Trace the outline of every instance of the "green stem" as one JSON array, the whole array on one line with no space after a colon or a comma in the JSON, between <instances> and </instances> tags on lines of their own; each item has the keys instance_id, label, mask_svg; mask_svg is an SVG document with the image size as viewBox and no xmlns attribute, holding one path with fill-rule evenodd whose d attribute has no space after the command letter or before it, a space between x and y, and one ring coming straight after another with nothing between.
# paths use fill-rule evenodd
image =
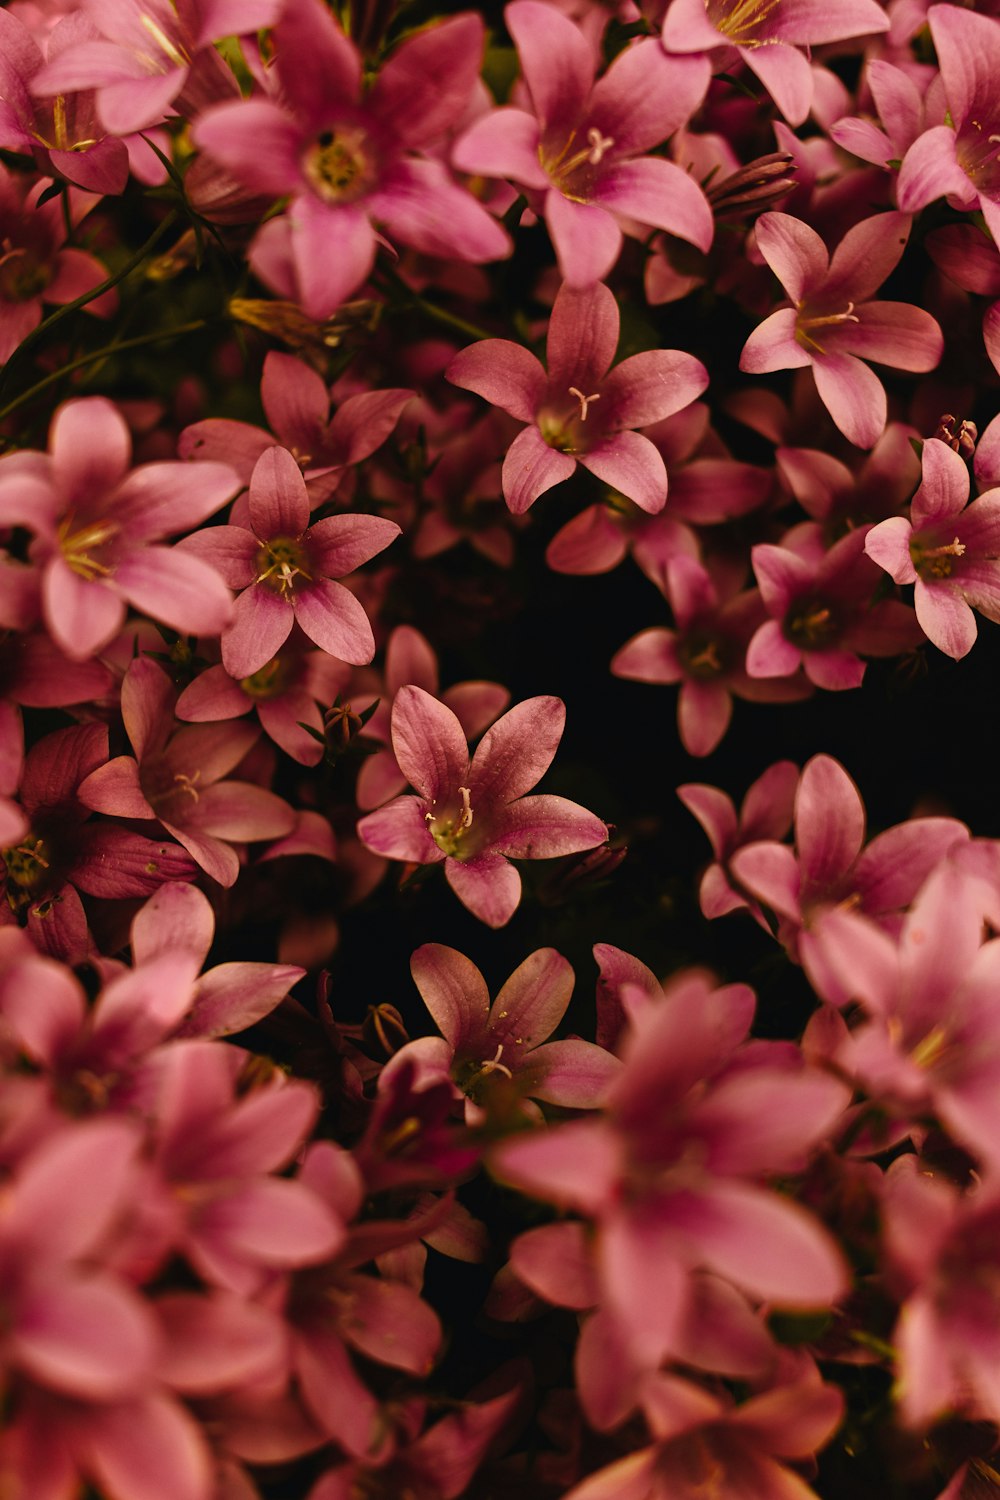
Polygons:
<instances>
[{"instance_id":1,"label":"green stem","mask_svg":"<svg viewBox=\"0 0 1000 1500\"><path fill-rule=\"evenodd\" d=\"M396 272L384 267L383 274L390 290L397 294L393 310L403 310L408 307L414 307L433 320L458 331L473 339L482 340L496 337L496 335L427 300L410 288Z\"/></svg>"},{"instance_id":2,"label":"green stem","mask_svg":"<svg viewBox=\"0 0 1000 1500\"><path fill-rule=\"evenodd\" d=\"M169 213L140 248L126 263L122 268L96 287L70 302L59 307L38 325L20 344L0 372L0 390L2 390L13 364L37 343L52 328L66 317L87 305L123 281L147 256L178 218L178 214L175 209Z\"/></svg>"},{"instance_id":3,"label":"green stem","mask_svg":"<svg viewBox=\"0 0 1000 1500\"><path fill-rule=\"evenodd\" d=\"M0 410L0 421L30 401L36 396L63 378L86 366L113 356L121 351L131 349L199 330L207 325L205 320L196 320L186 324L132 337L88 353L52 372L27 390L23 392Z\"/></svg>"}]
</instances>

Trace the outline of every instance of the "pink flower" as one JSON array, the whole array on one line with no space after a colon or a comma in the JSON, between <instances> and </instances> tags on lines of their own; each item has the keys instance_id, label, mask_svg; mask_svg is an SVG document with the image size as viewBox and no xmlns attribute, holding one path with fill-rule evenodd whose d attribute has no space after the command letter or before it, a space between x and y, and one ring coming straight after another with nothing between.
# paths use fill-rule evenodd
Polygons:
<instances>
[{"instance_id":1,"label":"pink flower","mask_svg":"<svg viewBox=\"0 0 1000 1500\"><path fill-rule=\"evenodd\" d=\"M819 395L840 431L859 447L870 448L885 428L887 409L884 387L861 360L870 360L904 370L922 372L934 369L942 354L943 337L937 322L925 311L905 303L870 300L902 257L911 225L907 214L892 212L866 219L847 231L831 259L817 231L790 215L770 212L761 216L756 225L757 246L794 304L773 313L748 338L740 360L740 369L753 374L811 365Z\"/></svg>"},{"instance_id":2,"label":"pink flower","mask_svg":"<svg viewBox=\"0 0 1000 1500\"><path fill-rule=\"evenodd\" d=\"M704 872L699 889L699 901L704 917L711 919L745 908L766 931L771 929L759 905L736 887L729 867L732 856L745 845L767 840L776 842L784 838L791 828L799 771L791 761L780 761L768 768L748 789L738 815L731 799L718 788L703 784L684 784L677 788L677 796L703 828L712 846L713 861Z\"/></svg>"},{"instance_id":3,"label":"pink flower","mask_svg":"<svg viewBox=\"0 0 1000 1500\"><path fill-rule=\"evenodd\" d=\"M188 634L218 635L232 612L231 596L216 571L201 560L156 542L200 524L230 497L238 485L234 472L223 464L149 463L130 471L131 440L125 420L111 402L100 396L68 401L58 408L50 427L50 453L19 452L0 460L0 525L24 525L35 534L29 555L42 571L42 599L46 624L60 647L70 657L84 661L105 647L123 627L127 602L150 617Z\"/></svg>"},{"instance_id":4,"label":"pink flower","mask_svg":"<svg viewBox=\"0 0 1000 1500\"><path fill-rule=\"evenodd\" d=\"M820 688L836 691L859 687L867 667L858 653L888 657L915 646L920 640L905 604L893 599L872 602L878 580L864 551L864 530L849 531L826 552L818 525L806 523L785 537L785 545L758 544L751 551L753 566L764 603L771 618L758 628L747 649L746 668L752 678L786 677L802 665L807 677Z\"/></svg>"},{"instance_id":5,"label":"pink flower","mask_svg":"<svg viewBox=\"0 0 1000 1500\"><path fill-rule=\"evenodd\" d=\"M403 791L407 778L397 764L391 746L391 715L395 695L408 684L419 687L439 698L457 717L468 740L477 737L508 705L511 693L499 684L480 681L459 682L441 693L437 658L428 641L413 626L401 625L392 632L386 645L384 690L374 713L365 723L364 737L380 742L383 748L366 758L359 772L355 794L359 808L366 811ZM354 707L363 712L369 701L366 695L354 694Z\"/></svg>"},{"instance_id":6,"label":"pink flower","mask_svg":"<svg viewBox=\"0 0 1000 1500\"><path fill-rule=\"evenodd\" d=\"M352 593L335 579L351 572L382 550L401 532L394 522L367 515L337 515L310 525L310 504L306 484L291 452L271 445L256 462L249 486L249 517L253 530L240 526L208 528L185 539L184 550L213 565L239 593L232 622L222 634L222 662L231 677L243 680L258 672L278 654L296 622L309 639L331 655L351 664L368 663L374 654L374 639L367 615Z\"/></svg>"},{"instance_id":7,"label":"pink flower","mask_svg":"<svg viewBox=\"0 0 1000 1500\"><path fill-rule=\"evenodd\" d=\"M911 519L892 517L870 530L865 541L866 552L899 584L913 583L916 616L926 636L945 653L958 660L969 652L978 636L973 607L994 621L1000 620L1000 489L992 489L969 505L970 479L966 463L952 448L938 438L925 441L922 454L922 480L911 504Z\"/></svg>"},{"instance_id":8,"label":"pink flower","mask_svg":"<svg viewBox=\"0 0 1000 1500\"><path fill-rule=\"evenodd\" d=\"M692 178L673 162L646 154L689 120L708 85L708 67L703 61L667 57L655 41L643 41L621 52L602 79L595 83L595 53L578 27L552 6L533 0L517 0L505 9L505 22L517 46L533 112L511 106L485 114L462 136L453 151L453 162L461 171L507 177L528 189L549 226L563 279L575 289L603 280L614 266L622 246L621 219L631 233L636 223L665 229L707 251L713 236L713 218L705 196Z\"/></svg>"},{"instance_id":9,"label":"pink flower","mask_svg":"<svg viewBox=\"0 0 1000 1500\"><path fill-rule=\"evenodd\" d=\"M615 675L648 683L681 683L677 711L680 739L689 755L708 756L723 739L732 717L732 696L759 701L795 701L811 694L811 685L800 676L766 681L749 677L744 666L747 644L766 614L757 590L745 590L737 593L717 588L710 574L697 560L681 554L666 563L666 593L675 617L677 630L654 627L640 632L616 652L610 667Z\"/></svg>"},{"instance_id":10,"label":"pink flower","mask_svg":"<svg viewBox=\"0 0 1000 1500\"><path fill-rule=\"evenodd\" d=\"M568 962L552 948L538 949L522 962L504 984L491 1006L486 983L478 968L460 952L440 944L426 944L416 950L410 962L414 980L442 1036L421 1038L403 1046L383 1069L383 1077L409 1060L421 1071L449 1076L465 1096L465 1118L472 1124L482 1121L491 1086L499 1079L507 1079L518 1095L571 1108L597 1108L621 1066L611 1052L577 1037L547 1043L546 1039L564 1017L573 992L574 974Z\"/></svg>"},{"instance_id":11,"label":"pink flower","mask_svg":"<svg viewBox=\"0 0 1000 1500\"><path fill-rule=\"evenodd\" d=\"M211 877L230 887L239 873L239 858L230 843L277 838L291 831L296 821L292 808L275 794L249 782L224 780L256 741L260 730L248 724L176 725L173 711L176 692L165 672L147 656L131 663L122 685L121 713L135 756L118 756L95 770L80 783L78 794L84 806L119 817L158 820Z\"/></svg>"},{"instance_id":12,"label":"pink flower","mask_svg":"<svg viewBox=\"0 0 1000 1500\"><path fill-rule=\"evenodd\" d=\"M280 103L258 98L209 109L194 125L194 141L250 190L274 198L292 196L289 212L260 230L250 258L256 272L282 295L293 294L310 318L324 319L368 278L374 263L377 240L373 220L384 226L389 236L428 254L477 262L496 259L509 253L509 238L494 218L450 176L442 162L423 153L459 122L478 76L483 40L482 19L469 12L410 36L390 56L365 94L361 56L319 0L292 0L284 5L273 32Z\"/></svg>"},{"instance_id":13,"label":"pink flower","mask_svg":"<svg viewBox=\"0 0 1000 1500\"><path fill-rule=\"evenodd\" d=\"M613 293L601 283L579 292L564 282L556 296L547 333L548 372L529 350L508 340L484 340L458 353L447 369L446 378L465 389L472 390L528 426L512 443L503 464L502 485L509 509L516 514L525 512L543 492L572 475L578 462L649 512L661 510L667 495L667 477L662 458L649 439L630 429L656 422L690 404L708 385L708 373L699 360L681 351L657 350L636 354L611 369L619 334L619 309Z\"/></svg>"},{"instance_id":14,"label":"pink flower","mask_svg":"<svg viewBox=\"0 0 1000 1500\"><path fill-rule=\"evenodd\" d=\"M25 191L25 178L15 176L0 164L0 365L4 364L43 318L43 302L62 305L96 289L108 276L107 270L93 255L73 246L66 246L67 231L59 201L37 202L43 190L40 183ZM117 306L117 294L112 290L88 302L85 310L101 319L110 316ZM68 201L75 221L80 222L94 200L76 191ZM0 19L14 22L1 10Z\"/></svg>"},{"instance_id":15,"label":"pink flower","mask_svg":"<svg viewBox=\"0 0 1000 1500\"><path fill-rule=\"evenodd\" d=\"M811 0L772 0L768 5L745 0L672 0L663 24L663 44L670 52L699 53L732 47L768 90L789 122L797 126L805 121L812 102L814 83L809 61L798 48L861 37L888 30L889 22L877 0L837 0L836 6L818 6Z\"/></svg>"},{"instance_id":16,"label":"pink flower","mask_svg":"<svg viewBox=\"0 0 1000 1500\"><path fill-rule=\"evenodd\" d=\"M397 693L392 713L392 743L396 760L418 794L399 796L358 822L358 835L367 848L386 857L421 864L444 863L447 881L466 908L493 928L505 925L519 904L522 882L510 859L549 858L593 848L605 841L608 829L600 819L575 803L552 795L525 796L549 767L563 732L566 711L560 699L540 696L518 704L489 729L471 758L460 722L450 709L419 687L405 686Z\"/></svg>"},{"instance_id":17,"label":"pink flower","mask_svg":"<svg viewBox=\"0 0 1000 1500\"><path fill-rule=\"evenodd\" d=\"M948 107L949 122L924 131L907 151L900 169L897 191L900 207L911 214L940 196L947 196L966 211L979 207L995 240L1000 240L1000 26L992 17L973 13L952 4L932 5L927 14Z\"/></svg>"},{"instance_id":18,"label":"pink flower","mask_svg":"<svg viewBox=\"0 0 1000 1500\"><path fill-rule=\"evenodd\" d=\"M364 391L347 397L330 418L330 394L322 378L298 358L272 350L265 356L260 392L265 414L272 430L225 418L210 418L183 429L177 449L181 459L219 460L231 466L244 484L248 484L258 460L276 441L287 449L303 470L312 509L330 498L337 488L346 468L368 458L387 438L414 392L403 389Z\"/></svg>"}]
</instances>

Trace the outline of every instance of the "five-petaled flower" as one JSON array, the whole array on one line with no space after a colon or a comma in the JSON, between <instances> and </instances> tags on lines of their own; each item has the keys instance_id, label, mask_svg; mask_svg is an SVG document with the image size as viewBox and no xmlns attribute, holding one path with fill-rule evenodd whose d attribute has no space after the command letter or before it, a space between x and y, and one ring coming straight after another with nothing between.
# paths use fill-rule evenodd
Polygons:
<instances>
[{"instance_id":1,"label":"five-petaled flower","mask_svg":"<svg viewBox=\"0 0 1000 1500\"><path fill-rule=\"evenodd\" d=\"M557 697L535 697L513 707L488 730L471 759L460 721L448 707L420 688L409 684L397 692L392 715L392 741L395 758L418 795L401 795L359 821L358 832L363 843L375 853L416 864L444 863L447 880L463 904L490 927L503 926L520 902L521 880L510 859L550 858L594 848L607 839L607 828L599 818L572 801L553 795L524 796L549 768L564 729L565 707Z\"/></svg>"},{"instance_id":2,"label":"five-petaled flower","mask_svg":"<svg viewBox=\"0 0 1000 1500\"><path fill-rule=\"evenodd\" d=\"M475 392L529 426L517 436L507 453L502 472L503 492L512 513L524 513L544 491L573 475L577 462L650 513L661 510L667 496L667 474L661 455L649 439L631 429L661 421L694 401L709 384L705 366L691 355L675 350L653 350L634 355L611 368L619 337L620 317L615 295L601 283L579 291L564 283L555 299L547 335L547 371L529 350L507 339L484 340L458 353L445 373L454 384Z\"/></svg>"}]
</instances>

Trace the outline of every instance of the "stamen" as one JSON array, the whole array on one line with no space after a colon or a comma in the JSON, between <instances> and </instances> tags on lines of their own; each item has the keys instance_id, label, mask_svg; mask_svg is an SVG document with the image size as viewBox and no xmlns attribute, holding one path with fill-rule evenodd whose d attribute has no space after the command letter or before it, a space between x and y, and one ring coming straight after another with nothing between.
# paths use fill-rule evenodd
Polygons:
<instances>
[{"instance_id":1,"label":"stamen","mask_svg":"<svg viewBox=\"0 0 1000 1500\"><path fill-rule=\"evenodd\" d=\"M804 347L809 347L821 354L826 352L818 340L813 338L808 330L824 327L837 326L847 322L859 323L860 319L854 312L855 303L850 300L843 312L812 316L802 312L805 303L798 304L795 331L795 338Z\"/></svg>"},{"instance_id":2,"label":"stamen","mask_svg":"<svg viewBox=\"0 0 1000 1500\"><path fill-rule=\"evenodd\" d=\"M180 51L152 18L143 13L140 18L140 23L170 60L176 67L187 67L190 60Z\"/></svg>"},{"instance_id":3,"label":"stamen","mask_svg":"<svg viewBox=\"0 0 1000 1500\"><path fill-rule=\"evenodd\" d=\"M592 149L587 156L587 160L593 165L599 165L605 153L614 146L613 138L603 137L597 127L591 127L587 133L587 139Z\"/></svg>"},{"instance_id":4,"label":"stamen","mask_svg":"<svg viewBox=\"0 0 1000 1500\"><path fill-rule=\"evenodd\" d=\"M587 421L589 404L601 398L599 393L592 394L588 396L584 395L582 391L575 387L569 387L569 394L574 395L579 402L581 408L580 421Z\"/></svg>"},{"instance_id":5,"label":"stamen","mask_svg":"<svg viewBox=\"0 0 1000 1500\"><path fill-rule=\"evenodd\" d=\"M173 780L179 785L181 790L191 795L195 803L200 802L200 794L195 784L200 778L202 770L198 769L190 776L184 773L175 773Z\"/></svg>"},{"instance_id":6,"label":"stamen","mask_svg":"<svg viewBox=\"0 0 1000 1500\"><path fill-rule=\"evenodd\" d=\"M513 1073L508 1067L500 1062L503 1050L503 1044L498 1044L494 1057L481 1063L478 1076L495 1072L501 1072L509 1079L513 1080Z\"/></svg>"},{"instance_id":7,"label":"stamen","mask_svg":"<svg viewBox=\"0 0 1000 1500\"><path fill-rule=\"evenodd\" d=\"M949 556L963 556L966 550L966 545L960 542L957 535L950 544L931 549L924 549L921 554L923 558L933 558Z\"/></svg>"},{"instance_id":8,"label":"stamen","mask_svg":"<svg viewBox=\"0 0 1000 1500\"><path fill-rule=\"evenodd\" d=\"M471 805L471 792L469 788L465 787L459 787L459 792L462 798L463 809L459 821L459 827L462 829L467 829L472 826L473 818L474 814Z\"/></svg>"}]
</instances>

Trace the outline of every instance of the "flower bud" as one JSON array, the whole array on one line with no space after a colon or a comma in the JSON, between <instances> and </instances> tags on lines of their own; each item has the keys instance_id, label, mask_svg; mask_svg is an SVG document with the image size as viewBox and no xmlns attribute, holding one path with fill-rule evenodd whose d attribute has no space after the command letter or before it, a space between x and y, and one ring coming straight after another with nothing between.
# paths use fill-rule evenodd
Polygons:
<instances>
[{"instance_id":1,"label":"flower bud","mask_svg":"<svg viewBox=\"0 0 1000 1500\"><path fill-rule=\"evenodd\" d=\"M759 213L771 207L795 187L795 161L788 152L774 152L756 159L714 184L707 185L706 194L716 218L736 217Z\"/></svg>"}]
</instances>

